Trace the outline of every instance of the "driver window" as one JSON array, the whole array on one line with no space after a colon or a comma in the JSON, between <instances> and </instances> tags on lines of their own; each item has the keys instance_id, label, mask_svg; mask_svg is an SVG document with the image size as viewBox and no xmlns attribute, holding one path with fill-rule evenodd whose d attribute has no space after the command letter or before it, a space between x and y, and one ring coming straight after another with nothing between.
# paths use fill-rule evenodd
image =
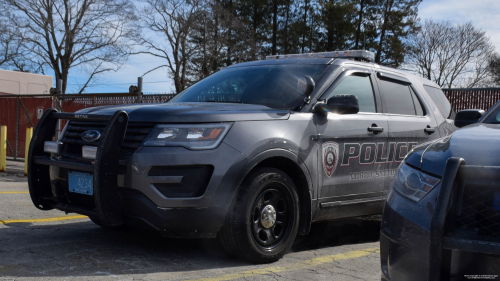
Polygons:
<instances>
[{"instance_id":1,"label":"driver window","mask_svg":"<svg viewBox=\"0 0 500 281\"><path fill-rule=\"evenodd\" d=\"M353 95L357 97L359 104L360 112L370 112L375 113L376 111L374 96L373 90L370 78L369 76L360 76L352 75L344 78L344 80L333 90L329 89L326 94L326 101L333 96L338 95Z\"/></svg>"}]
</instances>

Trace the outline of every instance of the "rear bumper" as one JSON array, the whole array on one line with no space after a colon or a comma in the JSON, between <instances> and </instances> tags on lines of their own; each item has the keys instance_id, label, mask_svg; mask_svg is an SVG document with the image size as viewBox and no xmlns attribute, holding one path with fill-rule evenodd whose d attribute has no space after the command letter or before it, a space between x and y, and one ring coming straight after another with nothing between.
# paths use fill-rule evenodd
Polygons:
<instances>
[{"instance_id":1,"label":"rear bumper","mask_svg":"<svg viewBox=\"0 0 500 281\"><path fill-rule=\"evenodd\" d=\"M43 151L43 141L52 139L54 131L52 127L57 119L74 118L69 114L59 114L54 110L45 113L35 131L34 140L30 148L29 158L30 192L34 205L41 209L57 209L68 212L74 212L98 218L106 225L115 225L126 224L149 228L159 231L165 236L176 237L214 237L224 222L225 215L238 185L236 178L248 159L241 153L223 143L217 148L212 150L192 151L177 147L141 147L130 157L125 160L120 160L116 149L114 154L105 148L120 147L123 140L125 125L120 132L113 134L123 138L108 138L109 143L101 140L95 162L80 162L62 157L53 157ZM68 171L78 171L93 174L94 195L86 195L69 192L68 179ZM102 139L106 140L108 128L115 127L112 117L108 116L109 121ZM86 120L92 120L92 114Z\"/></svg>"}]
</instances>

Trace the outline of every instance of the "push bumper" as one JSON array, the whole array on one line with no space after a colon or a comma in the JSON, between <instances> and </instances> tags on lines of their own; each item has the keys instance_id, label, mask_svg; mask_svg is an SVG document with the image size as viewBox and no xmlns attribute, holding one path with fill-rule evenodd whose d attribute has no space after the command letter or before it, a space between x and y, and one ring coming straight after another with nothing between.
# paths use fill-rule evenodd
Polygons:
<instances>
[{"instance_id":1,"label":"push bumper","mask_svg":"<svg viewBox=\"0 0 500 281\"><path fill-rule=\"evenodd\" d=\"M429 241L429 232L424 228L398 213L387 203L384 208L383 223L380 235L380 256L382 281L418 281L427 280L428 257Z\"/></svg>"},{"instance_id":2,"label":"push bumper","mask_svg":"<svg viewBox=\"0 0 500 281\"><path fill-rule=\"evenodd\" d=\"M108 122L102 135L94 162L83 162L54 157L43 151L43 142L53 140L57 119L78 120L77 114L58 113L54 110L48 110L41 119L35 131L28 158L30 195L34 204L40 209L46 210L55 208L63 211L78 213L98 218L110 226L124 224L154 229L169 237L214 237L222 225L228 208L237 186L236 177L247 160L243 154L223 143L216 150L198 151L190 151L183 148L171 147L141 147L129 158L120 160L119 152L127 127L127 116L125 112L118 112L111 116L85 115L85 121L103 121ZM193 178L186 167L196 170L200 167L208 167L200 175L206 178L207 169L210 173L201 193L194 192L188 196L182 193L176 193L175 184L182 179ZM68 193L68 174L71 170L93 174L94 196ZM169 192L169 183L174 184ZM193 182L199 182L200 178L195 178ZM171 168L181 168L181 172ZM68 200L68 194L74 197ZM125 122L118 124L119 119Z\"/></svg>"},{"instance_id":3,"label":"push bumper","mask_svg":"<svg viewBox=\"0 0 500 281\"><path fill-rule=\"evenodd\" d=\"M45 210L56 208L68 212L74 212L99 218L104 225L110 226L121 225L123 221L119 192L117 184L118 162L121 144L123 140L128 121L128 115L123 111L118 111L111 115L83 115L67 113L59 113L54 109L50 109L45 112L35 130L28 154L28 179L30 195L35 206L40 209ZM108 121L97 149L96 160L92 163L53 160L50 155L44 151L44 141L52 141L55 134L56 123L59 119L70 120L101 121ZM53 195L49 171L49 166L63 167L78 171L93 173L93 184L95 209L82 208L68 203L62 203Z\"/></svg>"},{"instance_id":4,"label":"push bumper","mask_svg":"<svg viewBox=\"0 0 500 281\"><path fill-rule=\"evenodd\" d=\"M495 192L499 192L500 180L500 167L466 166L464 160L459 158L450 158L447 163L437 195L428 194L435 203L426 209L433 211L425 215L426 211L419 213L417 209L425 210L425 202L421 207L407 201L395 192L385 205L380 238L382 280L463 280L476 279L480 276L497 278L500 271L500 233L495 233L500 217L494 203L495 197ZM409 204L417 206L415 210L409 212L407 208L402 206Z\"/></svg>"}]
</instances>

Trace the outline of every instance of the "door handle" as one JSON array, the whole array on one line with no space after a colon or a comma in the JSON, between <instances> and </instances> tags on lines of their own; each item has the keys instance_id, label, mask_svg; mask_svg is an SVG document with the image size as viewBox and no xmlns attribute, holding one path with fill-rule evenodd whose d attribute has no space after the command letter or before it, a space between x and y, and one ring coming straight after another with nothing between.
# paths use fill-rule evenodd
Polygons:
<instances>
[{"instance_id":1,"label":"door handle","mask_svg":"<svg viewBox=\"0 0 500 281\"><path fill-rule=\"evenodd\" d=\"M371 126L373 127L368 127L367 130L371 132L378 133L383 132L384 130L384 128L382 127L377 127L374 123L374 125Z\"/></svg>"},{"instance_id":2,"label":"door handle","mask_svg":"<svg viewBox=\"0 0 500 281\"><path fill-rule=\"evenodd\" d=\"M425 131L425 132L429 134L433 134L435 131L435 129L434 128L430 128L430 126L429 126L423 130Z\"/></svg>"}]
</instances>

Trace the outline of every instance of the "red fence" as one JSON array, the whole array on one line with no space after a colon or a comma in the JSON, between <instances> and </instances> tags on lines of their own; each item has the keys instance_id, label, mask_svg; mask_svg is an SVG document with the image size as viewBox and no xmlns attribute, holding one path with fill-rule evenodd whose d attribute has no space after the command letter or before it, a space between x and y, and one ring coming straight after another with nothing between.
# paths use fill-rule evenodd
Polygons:
<instances>
[{"instance_id":1,"label":"red fence","mask_svg":"<svg viewBox=\"0 0 500 281\"><path fill-rule=\"evenodd\" d=\"M64 112L72 112L89 107L109 105L132 104L138 102L138 97L134 94L102 94L98 95L70 95L60 96L34 95L0 95L0 125L7 126L7 156L17 158L25 158L25 148L26 128L36 126L42 113L49 108L54 107ZM142 103L158 103L165 102L171 99L174 95L144 95L142 98ZM60 105L55 102L59 101Z\"/></svg>"},{"instance_id":2,"label":"red fence","mask_svg":"<svg viewBox=\"0 0 500 281\"><path fill-rule=\"evenodd\" d=\"M458 88L454 89L443 89L443 91L450 102L452 106L456 112L465 109L480 109L487 110L491 108L496 102L500 100L500 88L488 88L466 89L461 89Z\"/></svg>"},{"instance_id":3,"label":"red fence","mask_svg":"<svg viewBox=\"0 0 500 281\"><path fill-rule=\"evenodd\" d=\"M127 104L138 103L138 97L134 94L87 94L85 95L70 95L58 96L36 95L0 95L0 125L5 125L8 127L7 140L8 140L7 155L15 158L19 157L24 158L25 134L26 128L36 126L41 115L47 109L55 106L60 110L67 112L74 112L84 108L97 106ZM497 102L500 98L500 88L485 88L481 89L443 89L443 90L456 112L463 109L476 108L487 110ZM161 103L169 100L175 95L169 94L162 95L143 95L141 103ZM56 102L60 102L60 107Z\"/></svg>"}]
</instances>

